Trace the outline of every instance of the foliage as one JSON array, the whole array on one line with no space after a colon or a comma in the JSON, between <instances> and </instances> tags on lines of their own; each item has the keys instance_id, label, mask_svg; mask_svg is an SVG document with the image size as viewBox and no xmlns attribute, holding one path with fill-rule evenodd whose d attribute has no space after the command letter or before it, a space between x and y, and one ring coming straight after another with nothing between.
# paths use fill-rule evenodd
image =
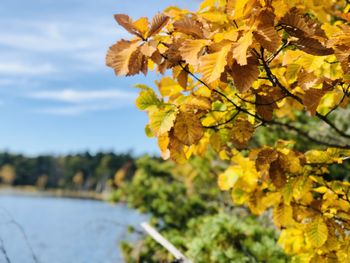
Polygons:
<instances>
[{"instance_id":1,"label":"foliage","mask_svg":"<svg viewBox=\"0 0 350 263\"><path fill-rule=\"evenodd\" d=\"M220 194L216 186L216 176L208 170L216 166L208 160L195 159L182 166L177 166L170 162L162 162L148 157L144 157L137 161L137 172L131 181L124 182L115 193L114 201L125 201L128 205L152 216L152 221L163 235L190 258L197 262L288 262L288 258L283 253L276 243L277 237L275 230L268 225L266 220L247 215L247 211L240 209L233 209L229 203L229 196L225 194ZM149 237L145 237L136 244L123 243L122 247L126 262L169 262L172 258L166 251Z\"/></svg>"},{"instance_id":2,"label":"foliage","mask_svg":"<svg viewBox=\"0 0 350 263\"><path fill-rule=\"evenodd\" d=\"M46 156L28 157L21 155L6 153L0 153L0 179L2 184L21 185L32 185L41 188L59 188L81 190L94 190L99 192L103 190L107 184L108 180L112 179L114 175L117 171L126 169L129 177L134 172L133 163L133 157L129 154L99 153L93 155L88 152L81 154L62 156Z\"/></svg>"},{"instance_id":3,"label":"foliage","mask_svg":"<svg viewBox=\"0 0 350 263\"><path fill-rule=\"evenodd\" d=\"M230 161L232 165L217 178L221 190L230 192L235 204L248 206L253 213L260 214L272 208L274 222L282 231L279 241L287 253L294 255L295 262L350 262L350 183L338 180L331 173L335 171L349 172L335 167L342 167L350 155L350 136L349 121L342 115L349 110L350 82L350 17L348 12L350 6L346 0L241 0L204 0L196 13L170 6L162 13L155 16L149 25L147 17L134 21L126 15L115 15L117 22L135 37L130 40L121 40L111 47L107 55L107 65L113 68L117 75L133 75L153 69L165 76L156 83L159 92L143 85L138 85L141 91L136 103L139 108L147 112L150 120L145 130L150 137L157 137L162 157L172 159L179 163L184 163L192 156L204 156L208 148L214 149L222 160ZM263 145L256 144L256 135L262 128L275 133L279 140ZM284 141L284 134L292 134L297 137L302 137L305 143L296 147L294 141Z\"/></svg>"}]
</instances>

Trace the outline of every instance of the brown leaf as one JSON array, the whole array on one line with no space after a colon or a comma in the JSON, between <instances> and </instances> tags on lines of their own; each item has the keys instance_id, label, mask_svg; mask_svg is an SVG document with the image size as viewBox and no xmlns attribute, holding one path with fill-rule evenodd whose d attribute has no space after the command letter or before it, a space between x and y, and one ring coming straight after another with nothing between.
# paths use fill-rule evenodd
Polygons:
<instances>
[{"instance_id":1,"label":"brown leaf","mask_svg":"<svg viewBox=\"0 0 350 263\"><path fill-rule=\"evenodd\" d=\"M317 108L323 96L325 95L326 91L319 89L314 89L312 88L304 92L303 103L312 116L315 116Z\"/></svg>"},{"instance_id":2,"label":"brown leaf","mask_svg":"<svg viewBox=\"0 0 350 263\"><path fill-rule=\"evenodd\" d=\"M283 188L286 183L287 179L287 178L284 171L283 172L283 168L278 160L276 160L270 164L269 175L272 182L278 189Z\"/></svg>"},{"instance_id":3,"label":"brown leaf","mask_svg":"<svg viewBox=\"0 0 350 263\"><path fill-rule=\"evenodd\" d=\"M161 13L158 13L153 19L151 24L151 28L148 34L148 37L150 37L154 35L155 34L159 33L163 27L167 24L170 18L167 16Z\"/></svg>"},{"instance_id":4,"label":"brown leaf","mask_svg":"<svg viewBox=\"0 0 350 263\"><path fill-rule=\"evenodd\" d=\"M281 38L277 32L275 28L275 16L273 12L265 9L258 15L259 24L256 31L254 32L254 36L257 41L266 49L270 52L273 53L277 50L280 45L281 41Z\"/></svg>"},{"instance_id":5,"label":"brown leaf","mask_svg":"<svg viewBox=\"0 0 350 263\"><path fill-rule=\"evenodd\" d=\"M270 26L265 27L261 26L254 33L254 37L260 44L262 46L267 50L272 53L276 52L279 47L281 42L281 38L278 34L274 27L268 27Z\"/></svg>"},{"instance_id":6,"label":"brown leaf","mask_svg":"<svg viewBox=\"0 0 350 263\"><path fill-rule=\"evenodd\" d=\"M342 46L335 48L335 55L337 59L341 64L342 69L344 73L344 74L348 74L350 70L350 48L348 47Z\"/></svg>"},{"instance_id":7,"label":"brown leaf","mask_svg":"<svg viewBox=\"0 0 350 263\"><path fill-rule=\"evenodd\" d=\"M231 68L230 73L233 79L236 86L240 93L243 93L250 89L253 83L258 79L259 75L259 69L258 67L259 63L257 59L253 57L248 57L247 60L247 65L242 66L235 62L234 63Z\"/></svg>"},{"instance_id":8,"label":"brown leaf","mask_svg":"<svg viewBox=\"0 0 350 263\"><path fill-rule=\"evenodd\" d=\"M274 110L278 108L277 104L276 102L281 100L284 96L283 92L279 89L275 87L266 85L261 85L255 94L256 96L256 110L259 116L261 116L264 120L269 121L273 120L273 114Z\"/></svg>"},{"instance_id":9,"label":"brown leaf","mask_svg":"<svg viewBox=\"0 0 350 263\"><path fill-rule=\"evenodd\" d=\"M279 156L277 151L273 149L262 149L258 154L255 163L257 170L260 171L267 169L269 169L271 163L277 160L278 156Z\"/></svg>"},{"instance_id":10,"label":"brown leaf","mask_svg":"<svg viewBox=\"0 0 350 263\"><path fill-rule=\"evenodd\" d=\"M281 19L279 23L288 34L295 37L300 37L313 36L315 33L314 28L309 26L308 22L304 16L302 15L301 11L294 7L283 17Z\"/></svg>"},{"instance_id":11,"label":"brown leaf","mask_svg":"<svg viewBox=\"0 0 350 263\"><path fill-rule=\"evenodd\" d=\"M303 51L309 54L319 56L325 56L329 55L334 54L334 50L332 48L328 48L321 43L316 39L307 37L302 37L296 41L291 42L291 44L293 44Z\"/></svg>"},{"instance_id":12,"label":"brown leaf","mask_svg":"<svg viewBox=\"0 0 350 263\"><path fill-rule=\"evenodd\" d=\"M202 137L204 133L204 131L201 123L197 116L195 114L187 112L182 112L178 114L174 127L174 134L177 139L184 144L189 146L198 143L199 141Z\"/></svg>"},{"instance_id":13,"label":"brown leaf","mask_svg":"<svg viewBox=\"0 0 350 263\"><path fill-rule=\"evenodd\" d=\"M168 48L168 49L164 54L167 59L167 61L171 64L169 65L174 65L174 66L178 64L182 59L181 55L179 51L180 46L181 46L180 42L174 42L176 43L172 43Z\"/></svg>"},{"instance_id":14,"label":"brown leaf","mask_svg":"<svg viewBox=\"0 0 350 263\"><path fill-rule=\"evenodd\" d=\"M175 31L183 33L189 35L191 35L197 38L203 38L203 25L199 22L194 19L196 18L186 17L182 18L182 19L177 21L173 24L174 26Z\"/></svg>"},{"instance_id":15,"label":"brown leaf","mask_svg":"<svg viewBox=\"0 0 350 263\"><path fill-rule=\"evenodd\" d=\"M321 83L322 83L322 81L321 79L316 77L312 72L310 73L304 70L303 70L299 73L298 78L298 86L300 86L303 90L307 90Z\"/></svg>"},{"instance_id":16,"label":"brown leaf","mask_svg":"<svg viewBox=\"0 0 350 263\"><path fill-rule=\"evenodd\" d=\"M274 100L267 96L262 96L258 94L256 96L256 110L259 116L261 116L264 120L269 121L271 121L273 118L273 113L276 108L277 108L276 103L275 103L272 101Z\"/></svg>"},{"instance_id":17,"label":"brown leaf","mask_svg":"<svg viewBox=\"0 0 350 263\"><path fill-rule=\"evenodd\" d=\"M184 150L185 145L179 140L178 140L174 134L173 130L169 133L169 137L170 141L168 147L168 148L170 152L170 158L174 161L181 164L185 163L187 160Z\"/></svg>"},{"instance_id":18,"label":"brown leaf","mask_svg":"<svg viewBox=\"0 0 350 263\"><path fill-rule=\"evenodd\" d=\"M238 119L235 123L233 128L231 132L232 140L236 148L241 149L243 149L247 147L250 140L255 130L254 127L248 120L244 119Z\"/></svg>"},{"instance_id":19,"label":"brown leaf","mask_svg":"<svg viewBox=\"0 0 350 263\"><path fill-rule=\"evenodd\" d=\"M135 51L134 51L130 57L129 64L129 71L127 75L128 76L136 75L137 74L141 72L143 72L144 75L146 75L148 70L148 66L147 64L148 60L146 56L143 55L139 48Z\"/></svg>"},{"instance_id":20,"label":"brown leaf","mask_svg":"<svg viewBox=\"0 0 350 263\"><path fill-rule=\"evenodd\" d=\"M133 21L128 15L122 14L117 14L115 15L114 16L115 20L117 21L119 25L120 25L130 33L135 35L143 39L143 36L141 32L134 26Z\"/></svg>"},{"instance_id":21,"label":"brown leaf","mask_svg":"<svg viewBox=\"0 0 350 263\"><path fill-rule=\"evenodd\" d=\"M185 69L187 69L187 72L186 70L182 70L178 76L177 75L177 80L181 87L185 90L186 90L188 81L188 65L187 67L186 65Z\"/></svg>"},{"instance_id":22,"label":"brown leaf","mask_svg":"<svg viewBox=\"0 0 350 263\"><path fill-rule=\"evenodd\" d=\"M118 75L127 75L129 72L129 62L132 55L134 53L138 46L138 41L132 41L120 40L120 41L115 44L116 45L111 46L107 54L106 61L106 65L114 69L117 76Z\"/></svg>"}]
</instances>

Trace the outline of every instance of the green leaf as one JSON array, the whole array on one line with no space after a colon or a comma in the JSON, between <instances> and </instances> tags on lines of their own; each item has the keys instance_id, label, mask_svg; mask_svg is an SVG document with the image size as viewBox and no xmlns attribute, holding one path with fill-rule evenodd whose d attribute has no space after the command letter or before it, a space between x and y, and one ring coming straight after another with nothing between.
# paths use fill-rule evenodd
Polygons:
<instances>
[{"instance_id":1,"label":"green leaf","mask_svg":"<svg viewBox=\"0 0 350 263\"><path fill-rule=\"evenodd\" d=\"M136 106L141 110L146 110L153 106L160 106L162 103L159 99L156 94L152 89L147 87L143 87L143 89L136 100Z\"/></svg>"},{"instance_id":2,"label":"green leaf","mask_svg":"<svg viewBox=\"0 0 350 263\"><path fill-rule=\"evenodd\" d=\"M174 124L174 122L176 118L177 112L177 108L171 105L165 105L158 108L156 110L152 110L149 114L149 117L150 121L149 126L150 128L156 136L159 136L169 131L170 131Z\"/></svg>"}]
</instances>

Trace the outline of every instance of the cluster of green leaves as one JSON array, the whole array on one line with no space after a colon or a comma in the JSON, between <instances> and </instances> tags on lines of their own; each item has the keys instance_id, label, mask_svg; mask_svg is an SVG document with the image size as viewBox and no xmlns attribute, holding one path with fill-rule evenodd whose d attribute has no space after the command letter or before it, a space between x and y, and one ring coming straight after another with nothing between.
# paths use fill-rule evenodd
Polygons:
<instances>
[{"instance_id":1,"label":"cluster of green leaves","mask_svg":"<svg viewBox=\"0 0 350 263\"><path fill-rule=\"evenodd\" d=\"M244 209L231 207L230 196L225 193L220 193L216 186L217 182L215 170L220 170L220 164L215 165L207 159L191 159L190 163L179 167L170 161L164 162L146 156L137 161L137 172L131 181L122 183L120 187L113 196L114 201L124 201L130 206L151 215L151 221L163 235L179 249L195 262L284 262L288 262L288 258L277 244L277 234L271 226L267 218L259 218L252 216ZM124 242L122 248L126 262L170 262L173 258L166 250L155 242L148 236L143 236L137 244Z\"/></svg>"}]
</instances>

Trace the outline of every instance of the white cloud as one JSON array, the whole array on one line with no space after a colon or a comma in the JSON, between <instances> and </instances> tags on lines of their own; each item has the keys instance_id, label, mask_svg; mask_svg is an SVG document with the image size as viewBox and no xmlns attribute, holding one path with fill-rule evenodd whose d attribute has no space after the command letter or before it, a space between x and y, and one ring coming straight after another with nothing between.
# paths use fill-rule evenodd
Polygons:
<instances>
[{"instance_id":1,"label":"white cloud","mask_svg":"<svg viewBox=\"0 0 350 263\"><path fill-rule=\"evenodd\" d=\"M46 63L24 63L20 61L15 62L11 62L1 61L0 64L0 75L17 75L15 76L24 75L44 75L51 74L57 72L57 70L52 64Z\"/></svg>"},{"instance_id":2,"label":"white cloud","mask_svg":"<svg viewBox=\"0 0 350 263\"><path fill-rule=\"evenodd\" d=\"M104 104L100 103L102 104L82 105L65 106L57 107L51 107L38 110L35 112L42 114L56 115L63 116L75 116L90 112L103 111L111 110L119 108L123 106L116 103L112 105L113 104Z\"/></svg>"},{"instance_id":3,"label":"white cloud","mask_svg":"<svg viewBox=\"0 0 350 263\"><path fill-rule=\"evenodd\" d=\"M87 112L111 110L127 106L134 104L134 101L137 95L136 93L127 92L118 90L107 89L101 90L81 90L63 89L65 90L51 91L48 90L33 92L27 95L27 97L38 100L47 101L52 101L60 103L62 104L58 106L48 107L36 110L36 113L69 116L79 115Z\"/></svg>"},{"instance_id":4,"label":"white cloud","mask_svg":"<svg viewBox=\"0 0 350 263\"><path fill-rule=\"evenodd\" d=\"M118 39L117 38L125 37L128 35L122 29L117 27L113 28L102 23L92 25L87 22L73 23L58 21L60 22L34 21L15 21L3 21L0 23L12 25L9 27L3 27L0 36L0 44L12 48L38 52L77 51L91 49L101 48L101 43L105 40L107 41L112 38Z\"/></svg>"},{"instance_id":5,"label":"white cloud","mask_svg":"<svg viewBox=\"0 0 350 263\"><path fill-rule=\"evenodd\" d=\"M39 91L28 94L28 97L36 99L57 101L61 102L72 103L82 103L96 101L107 101L116 100L131 101L135 99L136 93L114 90L110 89L104 90L80 90L65 89L61 90L53 91L55 90L49 90Z\"/></svg>"}]
</instances>

